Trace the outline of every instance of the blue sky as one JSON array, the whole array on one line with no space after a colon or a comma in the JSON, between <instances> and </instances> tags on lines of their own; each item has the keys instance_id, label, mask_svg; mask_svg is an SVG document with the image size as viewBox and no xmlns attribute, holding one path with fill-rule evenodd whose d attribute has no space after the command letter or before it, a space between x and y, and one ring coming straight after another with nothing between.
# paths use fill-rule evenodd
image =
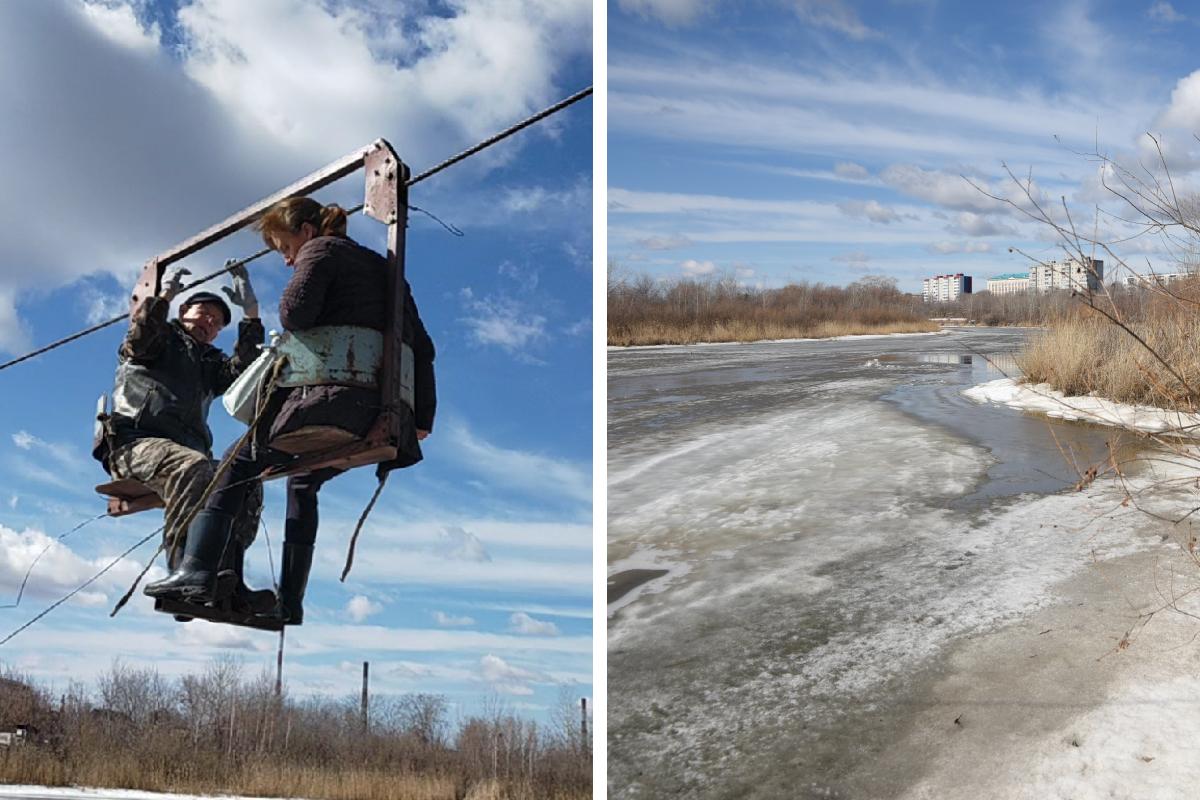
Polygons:
<instances>
[{"instance_id":1,"label":"blue sky","mask_svg":"<svg viewBox=\"0 0 1200 800\"><path fill-rule=\"evenodd\" d=\"M1200 72L1194 54L1200 6L1165 2L950 3L933 0L762 0L744 4L711 0L618 0L610 5L608 52L608 256L623 274L663 277L732 275L747 285L769 287L800 281L845 285L868 274L891 276L907 291L919 291L921 277L958 271L984 278L1028 268L1029 260L1008 251L1011 246L1042 260L1063 256L1054 232L975 190L965 178L1001 197L1021 199L1002 163L1023 179L1032 175L1034 194L1058 215L1064 198L1075 220L1111 241L1133 231L1108 213L1124 209L1102 186L1100 164L1085 155L1097 151L1137 171L1142 163L1162 177L1147 131L1158 135L1180 192L1194 192L1200 152ZM1122 243L1117 253L1137 270L1173 271L1178 252L1153 236Z\"/></svg>"},{"instance_id":2,"label":"blue sky","mask_svg":"<svg viewBox=\"0 0 1200 800\"><path fill-rule=\"evenodd\" d=\"M7 358L126 310L126 298L144 260L377 137L387 138L415 173L591 83L592 5L584 0L459 0L431 3L366 0L191 0L19 0L0 4L0 101L8 110L0 134L0 213L10 221L0 243L0 349ZM410 200L466 232L458 239L418 214L408 230L408 277L438 351L439 414L421 466L394 474L362 534L353 571L344 585L337 582L350 532L375 483L370 469L344 475L323 489L316 561L302 628L289 630L287 679L292 693L343 696L356 692L361 660L371 660L374 692L442 692L460 715L476 711L489 695L521 714L546 719L561 695L591 697L592 103L587 101L414 188ZM11 602L29 564L51 539L104 509L92 487L106 478L89 454L94 399L110 388L121 325L0 373L0 477L0 604ZM89 681L118 657L137 666L155 665L168 676L202 669L216 654L238 654L249 676L274 665L275 635L204 623L176 624L139 594L114 620L107 613L153 550L147 545L70 603L0 648L0 662L62 688L69 679ZM2 634L16 627L161 523L159 511L89 525L52 548L37 564L19 609L0 609ZM268 327L279 327L275 308L290 271L272 254L250 266ZM198 275L262 247L256 236L244 232L185 262ZM264 519L277 559L283 520L282 482L268 483ZM270 586L266 541L262 533L248 557L250 583ZM361 202L361 176L352 176L317 196L347 206ZM211 421L219 450L239 435L242 427L214 405ZM366 245L383 248L382 226L356 217L349 232ZM217 342L228 351L235 337L231 327Z\"/></svg>"}]
</instances>

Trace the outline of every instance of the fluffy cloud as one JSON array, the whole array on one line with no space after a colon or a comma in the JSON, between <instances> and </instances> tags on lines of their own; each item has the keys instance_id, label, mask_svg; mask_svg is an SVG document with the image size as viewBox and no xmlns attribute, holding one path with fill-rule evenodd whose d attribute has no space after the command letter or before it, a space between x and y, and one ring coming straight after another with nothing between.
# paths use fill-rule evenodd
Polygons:
<instances>
[{"instance_id":1,"label":"fluffy cloud","mask_svg":"<svg viewBox=\"0 0 1200 800\"><path fill-rule=\"evenodd\" d=\"M847 201L838 204L838 208L849 217L864 218L876 223L887 224L901 220L901 216L893 209L883 205L874 200L868 201Z\"/></svg>"},{"instance_id":2,"label":"fluffy cloud","mask_svg":"<svg viewBox=\"0 0 1200 800\"><path fill-rule=\"evenodd\" d=\"M361 623L370 616L378 613L383 610L383 606L363 595L356 595L348 602L345 610L348 616L356 623Z\"/></svg>"},{"instance_id":3,"label":"fluffy cloud","mask_svg":"<svg viewBox=\"0 0 1200 800\"><path fill-rule=\"evenodd\" d=\"M684 274L695 277L714 274L718 268L713 261L698 261L693 259L689 259L681 262L681 268Z\"/></svg>"},{"instance_id":4,"label":"fluffy cloud","mask_svg":"<svg viewBox=\"0 0 1200 800\"><path fill-rule=\"evenodd\" d=\"M838 162L834 168L834 173L839 177L850 180L866 180L870 178L870 174L868 170L861 165L851 162Z\"/></svg>"},{"instance_id":5,"label":"fluffy cloud","mask_svg":"<svg viewBox=\"0 0 1200 800\"><path fill-rule=\"evenodd\" d=\"M560 635L560 630L554 622L538 620L523 612L517 612L510 615L510 631L523 635L554 636Z\"/></svg>"},{"instance_id":6,"label":"fluffy cloud","mask_svg":"<svg viewBox=\"0 0 1200 800\"><path fill-rule=\"evenodd\" d=\"M1016 231L1012 226L997 222L984 215L971 212L961 212L951 220L947 227L949 231L977 237L999 235L1003 234L1010 235L1015 235Z\"/></svg>"},{"instance_id":7,"label":"fluffy cloud","mask_svg":"<svg viewBox=\"0 0 1200 800\"><path fill-rule=\"evenodd\" d=\"M231 213L245 201L260 197L383 134L403 145L406 162L429 164L560 98L564 89L554 84L564 64L590 54L592 4L587 0L457 0L440 13L421 16L412 4L325 2L318 0L195 0L182 6L169 34L142 18L144 2L43 0L27 4L0 3L0 103L20 109L21 125L0 125L1 216L24 219L21 234L0 240L0 308L0 348L11 352L28 348L30 338L18 312L21 292L53 290L87 275L109 274L122 285L130 283L145 259ZM478 174L511 157L519 143L483 153L462 169ZM553 120L517 142L555 134ZM52 214L28 214L28 208L54 209ZM208 261L235 253L208 253Z\"/></svg>"},{"instance_id":8,"label":"fluffy cloud","mask_svg":"<svg viewBox=\"0 0 1200 800\"><path fill-rule=\"evenodd\" d=\"M511 665L499 657L491 654L482 657L480 663L481 673L484 680L490 684L495 691L505 694L520 696L525 696L533 694L533 689L527 684L539 681L540 676L536 673Z\"/></svg>"},{"instance_id":9,"label":"fluffy cloud","mask_svg":"<svg viewBox=\"0 0 1200 800\"><path fill-rule=\"evenodd\" d=\"M481 540L474 534L458 526L448 526L442 530L442 541L439 546L437 552L444 557L456 560L479 562L490 562L491 558Z\"/></svg>"},{"instance_id":10,"label":"fluffy cloud","mask_svg":"<svg viewBox=\"0 0 1200 800\"><path fill-rule=\"evenodd\" d=\"M528 361L534 360L527 350L534 344L547 338L545 317L532 311L516 300L508 297L478 298L468 286L461 293L465 315L460 319L467 327L474 341L479 344L498 346L513 355Z\"/></svg>"},{"instance_id":11,"label":"fluffy cloud","mask_svg":"<svg viewBox=\"0 0 1200 800\"><path fill-rule=\"evenodd\" d=\"M438 610L432 613L435 623L442 627L463 627L470 626L475 624L475 620L469 616L460 616L451 614Z\"/></svg>"}]
</instances>

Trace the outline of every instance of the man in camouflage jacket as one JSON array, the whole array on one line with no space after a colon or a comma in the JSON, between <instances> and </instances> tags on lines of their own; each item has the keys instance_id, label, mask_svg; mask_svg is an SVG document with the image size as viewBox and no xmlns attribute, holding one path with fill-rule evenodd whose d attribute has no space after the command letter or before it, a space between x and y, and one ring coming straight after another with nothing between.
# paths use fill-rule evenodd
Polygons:
<instances>
[{"instance_id":1,"label":"man in camouflage jacket","mask_svg":"<svg viewBox=\"0 0 1200 800\"><path fill-rule=\"evenodd\" d=\"M213 478L212 435L206 420L210 405L257 356L265 335L245 266L232 270L234 289L224 288L231 301L244 309L233 357L229 357L211 343L232 318L228 305L216 294L200 291L183 300L178 319L167 321L171 300L178 294L185 270L179 270L165 282L161 295L144 299L131 314L129 329L119 349L119 360L113 392L113 409L106 422L104 436L93 452L114 478L137 480L155 491L165 503L164 545L175 559L182 553L187 521ZM260 483L257 492L250 493L234 525L226 566L238 572L238 592L249 602L241 577L244 553L256 536L262 501Z\"/></svg>"}]
</instances>

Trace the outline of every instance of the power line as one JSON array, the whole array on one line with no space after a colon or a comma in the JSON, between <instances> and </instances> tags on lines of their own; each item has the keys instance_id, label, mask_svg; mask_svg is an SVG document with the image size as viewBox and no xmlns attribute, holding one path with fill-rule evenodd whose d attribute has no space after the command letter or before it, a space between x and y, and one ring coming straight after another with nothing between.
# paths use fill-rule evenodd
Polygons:
<instances>
[{"instance_id":1,"label":"power line","mask_svg":"<svg viewBox=\"0 0 1200 800\"><path fill-rule=\"evenodd\" d=\"M406 185L410 187L485 149L592 94L594 88L590 86L442 162L410 179ZM131 314L125 313L37 349L0 365L0 371L30 359L127 319ZM185 291L216 278L235 268L249 263L271 252L271 248L265 248L243 259L238 260L214 272L184 286L180 291ZM362 204L349 209L347 213L355 213L363 208Z\"/></svg>"}]
</instances>

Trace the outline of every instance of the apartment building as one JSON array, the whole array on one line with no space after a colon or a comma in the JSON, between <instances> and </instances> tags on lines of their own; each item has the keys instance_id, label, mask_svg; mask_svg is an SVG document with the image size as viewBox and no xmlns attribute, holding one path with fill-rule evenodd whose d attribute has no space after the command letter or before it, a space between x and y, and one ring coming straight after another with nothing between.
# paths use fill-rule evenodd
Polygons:
<instances>
[{"instance_id":1,"label":"apartment building","mask_svg":"<svg viewBox=\"0 0 1200 800\"><path fill-rule=\"evenodd\" d=\"M972 294L972 277L961 273L952 275L940 275L924 279L922 285L922 297L925 302L948 302L956 299L962 294Z\"/></svg>"},{"instance_id":2,"label":"apartment building","mask_svg":"<svg viewBox=\"0 0 1200 800\"><path fill-rule=\"evenodd\" d=\"M1035 264L1029 273L1030 287L1033 291L1044 292L1056 289L1068 289L1076 291L1089 292L1099 291L1102 285L1104 264L1102 260L1090 259L1091 269L1086 266L1085 262L1072 258L1062 262L1054 261Z\"/></svg>"}]
</instances>

